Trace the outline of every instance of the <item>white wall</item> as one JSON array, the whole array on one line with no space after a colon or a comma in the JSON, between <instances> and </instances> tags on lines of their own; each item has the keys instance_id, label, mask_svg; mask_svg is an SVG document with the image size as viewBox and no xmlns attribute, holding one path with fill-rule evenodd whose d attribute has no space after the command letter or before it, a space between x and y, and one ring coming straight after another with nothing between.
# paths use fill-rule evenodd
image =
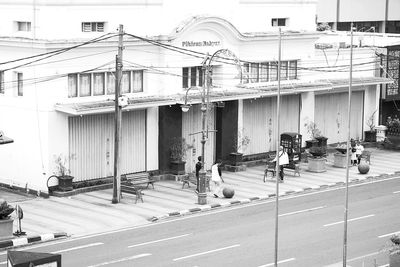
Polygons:
<instances>
[{"instance_id":1,"label":"white wall","mask_svg":"<svg viewBox=\"0 0 400 267\"><path fill-rule=\"evenodd\" d=\"M98 34L81 32L81 22L106 22L106 32L116 32L118 25L123 24L127 32L134 33L138 35L147 36L170 33L184 21L193 16L205 15L225 18L235 25L241 32L276 31L276 27L271 27L271 18L289 18L289 25L284 29L313 31L315 27L316 0L304 1L262 1L222 0L218 1L208 0L199 1L195 0L180 1L176 0L132 1L121 0L103 1L99 4L95 1L36 1L36 8L32 7L34 1L6 1L0 4L0 33L4 36L20 36L31 37L35 34L36 38L51 39L78 38L90 38ZM16 32L13 21L32 21L32 32Z\"/></svg>"}]
</instances>

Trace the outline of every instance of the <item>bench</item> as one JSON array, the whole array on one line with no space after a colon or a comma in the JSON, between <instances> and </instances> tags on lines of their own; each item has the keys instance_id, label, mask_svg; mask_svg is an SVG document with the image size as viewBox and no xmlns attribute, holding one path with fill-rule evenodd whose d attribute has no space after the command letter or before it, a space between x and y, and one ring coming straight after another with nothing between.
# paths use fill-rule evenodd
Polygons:
<instances>
[{"instance_id":1,"label":"bench","mask_svg":"<svg viewBox=\"0 0 400 267\"><path fill-rule=\"evenodd\" d=\"M154 184L155 180L146 172L142 172L144 173L139 173L127 174L121 175L122 179L121 186L121 199L122 197L122 192L136 195L136 199L135 202L136 204L139 199L143 202L143 195L142 191L143 189L147 189L150 185L154 188Z\"/></svg>"},{"instance_id":2,"label":"bench","mask_svg":"<svg viewBox=\"0 0 400 267\"><path fill-rule=\"evenodd\" d=\"M294 177L297 173L299 177L300 175L300 164L296 162L292 161L293 162L288 163L290 164L284 165L284 170L292 170L294 172L293 175Z\"/></svg>"},{"instance_id":3,"label":"bench","mask_svg":"<svg viewBox=\"0 0 400 267\"><path fill-rule=\"evenodd\" d=\"M267 167L264 171L264 176L263 180L265 183L268 175L268 173L271 173L272 177L275 177L276 171L275 166L275 162L269 161L267 163ZM300 164L296 162L290 162L289 164L285 165L284 165L283 169L286 170L291 170L295 173L293 173L294 177L297 173L298 176L300 176Z\"/></svg>"}]
</instances>

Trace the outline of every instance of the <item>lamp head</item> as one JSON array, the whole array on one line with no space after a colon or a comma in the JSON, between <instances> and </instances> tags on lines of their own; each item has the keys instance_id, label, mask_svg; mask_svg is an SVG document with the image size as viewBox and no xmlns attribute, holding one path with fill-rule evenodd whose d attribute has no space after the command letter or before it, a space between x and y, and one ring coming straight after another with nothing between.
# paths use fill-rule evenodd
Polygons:
<instances>
[{"instance_id":1,"label":"lamp head","mask_svg":"<svg viewBox=\"0 0 400 267\"><path fill-rule=\"evenodd\" d=\"M181 105L181 108L182 112L188 112L190 108L190 106L186 104L182 104L184 105Z\"/></svg>"}]
</instances>

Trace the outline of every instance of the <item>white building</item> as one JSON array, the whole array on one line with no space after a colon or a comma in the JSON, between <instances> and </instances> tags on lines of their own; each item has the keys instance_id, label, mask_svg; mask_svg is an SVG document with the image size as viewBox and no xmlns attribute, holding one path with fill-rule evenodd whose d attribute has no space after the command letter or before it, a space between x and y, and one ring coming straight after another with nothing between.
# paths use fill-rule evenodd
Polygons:
<instances>
[{"instance_id":1,"label":"white building","mask_svg":"<svg viewBox=\"0 0 400 267\"><path fill-rule=\"evenodd\" d=\"M206 146L206 166L210 167L216 158L227 159L238 132L249 136L251 141L243 154L261 157L275 148L278 43L279 35L275 28L269 32L268 21L278 14L291 23L287 28L283 27L281 77L282 81L281 132L301 132L304 140L308 139L305 123L315 120L330 143L344 141L346 127L349 49L322 51L313 47L323 34L312 31L311 22L299 27L310 31L294 30L289 27L297 24L298 8L303 8L310 13L314 12L314 1L285 1L285 5L240 0L233 4L232 10L258 9L269 7L282 11L270 16L251 16L251 12L242 12L251 22L240 19L240 27L246 30L255 29L251 34L239 31L232 22L217 16L197 16L186 20L170 30L165 30L168 34L142 39L134 38L138 31L129 23L125 27L123 59L124 63L123 92L129 99L129 105L123 109L121 165L122 173L149 171L169 172L169 142L172 137L185 137L191 147L187 154L186 171L192 171L201 147L199 135L190 135L201 130L199 91L192 87L201 88L204 81L201 65L207 54L214 55L210 102L224 102L224 109L212 104L207 128L217 131L215 135L210 134ZM36 0L37 6L34 13L41 13L35 36L17 37L15 32L9 32L0 39L0 62L44 54L40 57L2 64L2 88L0 96L0 126L6 135L14 139L14 143L2 146L0 152L0 183L12 184L46 192L46 180L54 171L54 155L70 155L70 170L76 181L107 177L113 175L114 120L114 83L115 56L118 43L117 35L105 35L105 40L81 44L106 33L92 33L84 39L85 22L106 22L104 30L117 27L118 19L95 18L100 12L86 13L81 11L87 6L68 6L68 21L77 26L60 25L63 31L44 30L58 7L67 8L63 1L53 1L59 4L48 5L44 1ZM378 107L379 85L389 81L375 76L375 53L370 49L358 49L354 52L355 66L353 87L352 128L351 133L354 138L362 138L365 118ZM132 24L148 27L149 32L156 31L158 25L161 32L178 18L166 18L174 6L174 1L146 1L129 7L143 15L144 21ZM117 9L118 6L93 7L93 1L82 1L93 10ZM128 22L136 16L121 11L121 22ZM155 14L167 14L157 23L146 23ZM187 102L192 106L187 114L180 111L188 92ZM64 52L22 67L30 61L53 55L54 51ZM234 12L220 11L221 15L238 19ZM9 5L8 19L17 23ZM125 1L119 1L121 10L126 11ZM243 74L241 82L238 69L236 63L240 63L240 68ZM24 6L28 14L32 14L32 6ZM258 25L262 19L266 23L264 28ZM226 48L231 54L221 54ZM289 7L292 12L283 13Z\"/></svg>"}]
</instances>

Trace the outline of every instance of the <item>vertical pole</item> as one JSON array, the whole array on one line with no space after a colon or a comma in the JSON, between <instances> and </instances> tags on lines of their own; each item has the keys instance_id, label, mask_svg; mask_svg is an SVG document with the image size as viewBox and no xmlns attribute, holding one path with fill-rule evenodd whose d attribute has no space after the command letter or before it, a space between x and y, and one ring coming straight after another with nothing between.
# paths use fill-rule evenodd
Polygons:
<instances>
[{"instance_id":1,"label":"vertical pole","mask_svg":"<svg viewBox=\"0 0 400 267\"><path fill-rule=\"evenodd\" d=\"M115 134L114 157L114 167L113 188L113 192L112 203L115 204L120 202L121 193L120 164L120 154L121 126L122 108L119 104L120 90L121 86L122 74L122 63L123 41L123 25L119 25L118 55L116 57L115 87Z\"/></svg>"},{"instance_id":2,"label":"vertical pole","mask_svg":"<svg viewBox=\"0 0 400 267\"><path fill-rule=\"evenodd\" d=\"M210 75L208 67L206 64L207 62L207 58L203 64L203 72L205 76L204 83L202 89L202 95L201 112L202 128L201 151L202 163L201 168L199 172L199 183L198 204L203 205L207 204L206 183L205 159L205 147L207 135L206 130L206 120L208 109L208 103L206 103L206 90L208 93L209 87L209 75Z\"/></svg>"},{"instance_id":3,"label":"vertical pole","mask_svg":"<svg viewBox=\"0 0 400 267\"><path fill-rule=\"evenodd\" d=\"M279 179L280 181L279 172L279 158L280 136L280 91L281 69L281 29L279 26L279 38L278 61L278 78L277 101L277 114L276 118L277 124L276 133L277 137L276 148L276 170L275 174L276 178L276 194L275 215L275 243L274 262L274 266L277 267L278 265L278 230L279 200Z\"/></svg>"},{"instance_id":4,"label":"vertical pole","mask_svg":"<svg viewBox=\"0 0 400 267\"><path fill-rule=\"evenodd\" d=\"M343 267L346 267L347 263L347 233L348 211L348 193L349 171L349 164L350 149L349 151L350 145L350 130L351 122L350 124L351 114L351 100L352 78L352 70L353 64L352 66L353 50L353 23L351 23L351 35L350 58L350 73L349 77L348 100L348 112L347 117L348 121L347 134L347 149L348 151L346 157L346 179L345 202L344 225L343 251Z\"/></svg>"}]
</instances>

